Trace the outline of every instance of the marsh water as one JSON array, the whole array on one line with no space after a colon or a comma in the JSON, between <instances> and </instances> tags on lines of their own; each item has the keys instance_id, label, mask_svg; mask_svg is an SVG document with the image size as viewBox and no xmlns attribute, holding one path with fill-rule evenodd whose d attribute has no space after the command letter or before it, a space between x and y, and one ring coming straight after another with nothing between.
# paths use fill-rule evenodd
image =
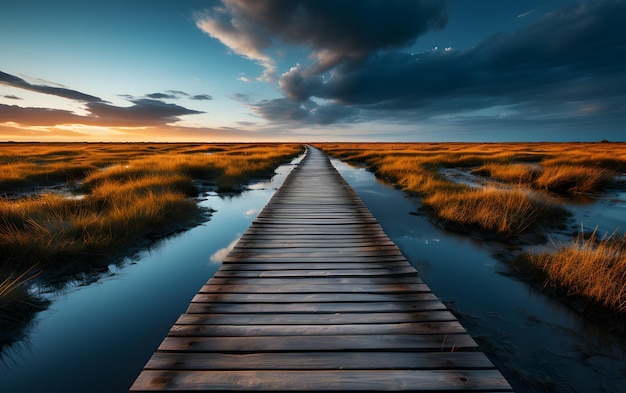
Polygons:
<instances>
[{"instance_id":1,"label":"marsh water","mask_svg":"<svg viewBox=\"0 0 626 393\"><path fill-rule=\"evenodd\" d=\"M199 288L219 267L221 259L267 202L296 162L279 168L272 181L255 184L239 195L226 197L210 193L203 198L202 205L216 210L208 222L160 242L152 247L109 267L109 271L95 281L68 285L62 292L53 292L46 295L52 302L49 309L39 314L25 339L4 352L0 361L0 392L125 392ZM417 212L419 201L377 181L372 173L332 160L334 164L371 210L389 236L400 248L428 285L453 311L518 392L623 392L626 385L626 354L623 339L597 324L585 320L563 304L511 276L506 265L493 256L502 251L502 246L480 242L440 230ZM614 230L612 219L626 216L626 194L617 192L609 198L577 207L573 221L592 220L589 225L597 225L596 219L605 215L607 230Z\"/></svg>"}]
</instances>

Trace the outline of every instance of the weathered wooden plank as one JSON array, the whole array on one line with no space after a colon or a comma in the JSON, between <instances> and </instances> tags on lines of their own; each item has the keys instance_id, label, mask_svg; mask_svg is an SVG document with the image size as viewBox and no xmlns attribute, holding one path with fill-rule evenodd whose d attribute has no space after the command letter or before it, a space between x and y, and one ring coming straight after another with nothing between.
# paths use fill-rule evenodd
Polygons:
<instances>
[{"instance_id":1,"label":"weathered wooden plank","mask_svg":"<svg viewBox=\"0 0 626 393\"><path fill-rule=\"evenodd\" d=\"M499 389L506 390L511 388L497 370L327 370L317 370L295 371L290 370L264 371L148 371L143 372L130 390L137 392L148 391L143 389L165 390L212 391L237 390L242 391L285 391L289 390L308 391L405 391L420 392L449 391L493 392Z\"/></svg>"},{"instance_id":2,"label":"weathered wooden plank","mask_svg":"<svg viewBox=\"0 0 626 393\"><path fill-rule=\"evenodd\" d=\"M215 337L226 336L278 336L291 335L295 336L308 335L343 335L347 334L360 335L393 334L449 334L466 333L458 321L446 321L436 322L386 323L364 324L318 325L219 325L197 324L180 325L176 324L172 327L168 335L173 337L182 336L211 336Z\"/></svg>"},{"instance_id":3,"label":"weathered wooden plank","mask_svg":"<svg viewBox=\"0 0 626 393\"><path fill-rule=\"evenodd\" d=\"M299 258L331 258L340 257L344 258L355 257L365 259L379 259L382 257L395 257L400 260L409 265L405 258L398 249L385 249L375 250L375 254L371 251L355 249L319 249L310 252L287 249L282 252L272 252L271 250L250 248L246 249L236 248L229 253L228 258L274 258L278 259Z\"/></svg>"},{"instance_id":4,"label":"weathered wooden plank","mask_svg":"<svg viewBox=\"0 0 626 393\"><path fill-rule=\"evenodd\" d=\"M264 303L235 303L229 302L225 303L219 302L206 303L202 302L192 302L187 309L186 313L249 313L253 314L300 313L313 314L346 313L395 312L410 312L436 310L445 310L445 306L439 301L420 301L412 302L408 301L384 302L348 302L314 303L309 302L297 303L272 302Z\"/></svg>"},{"instance_id":5,"label":"weathered wooden plank","mask_svg":"<svg viewBox=\"0 0 626 393\"><path fill-rule=\"evenodd\" d=\"M373 236L377 235L382 236L385 234L379 229L375 228L373 229L367 226L347 225L325 226L303 225L283 226L270 225L266 226L255 226L250 228L249 231L252 234L262 233L267 234L282 234L288 236L292 234L309 235L321 235L325 234L330 235L343 235L347 233L359 233L365 236Z\"/></svg>"},{"instance_id":6,"label":"weathered wooden plank","mask_svg":"<svg viewBox=\"0 0 626 393\"><path fill-rule=\"evenodd\" d=\"M398 335L384 335L331 335L315 336L311 335L293 336L215 337L166 337L159 347L159 351L214 352L246 352L293 351L295 347L300 351L343 351L366 350L429 351L436 350L443 351L466 350L477 350L477 343L467 334Z\"/></svg>"},{"instance_id":7,"label":"weathered wooden plank","mask_svg":"<svg viewBox=\"0 0 626 393\"><path fill-rule=\"evenodd\" d=\"M261 249L245 252L238 252L230 253L225 259L225 261L229 260L233 261L240 260L247 262L251 262L255 260L259 260L263 261L267 260L299 262L304 261L310 262L319 261L366 261L381 261L379 262L389 261L402 262L409 266L409 264L401 253L394 251L390 251L375 255L365 252L356 252L353 254L349 252L336 252L332 250L328 252L320 251L313 253L309 253L291 252L287 250L283 253L267 253Z\"/></svg>"},{"instance_id":8,"label":"weathered wooden plank","mask_svg":"<svg viewBox=\"0 0 626 393\"><path fill-rule=\"evenodd\" d=\"M314 248L318 249L342 247L347 250L353 248L365 249L369 247L374 247L395 246L392 242L383 238L373 240L365 237L358 238L336 239L335 238L318 240L311 239L293 240L282 237L253 237L249 236L239 240L236 245L236 248L253 247L256 249L282 249L287 250L291 248Z\"/></svg>"},{"instance_id":9,"label":"weathered wooden plank","mask_svg":"<svg viewBox=\"0 0 626 393\"><path fill-rule=\"evenodd\" d=\"M404 268L382 269L348 269L326 270L283 270L265 271L261 270L257 271L233 271L219 270L215 273L214 277L308 277L321 276L325 277L340 276L353 276L357 277L366 276L384 276L407 275L417 275L416 270L410 266Z\"/></svg>"},{"instance_id":10,"label":"weathered wooden plank","mask_svg":"<svg viewBox=\"0 0 626 393\"><path fill-rule=\"evenodd\" d=\"M284 292L283 286L296 285L334 285L338 292L348 292L361 291L355 288L348 287L346 291L340 289L345 285L370 285L372 290L381 285L384 290L392 290L395 288L409 288L408 284L423 284L423 282L418 276L400 276L396 277L324 277L293 279L285 279L277 278L273 279L265 278L261 279L257 278L220 278L212 277L207 281L207 285L256 285L279 286L277 291ZM429 291L428 287L422 286L423 290ZM365 289L361 290L370 292Z\"/></svg>"},{"instance_id":11,"label":"weathered wooden plank","mask_svg":"<svg viewBox=\"0 0 626 393\"><path fill-rule=\"evenodd\" d=\"M300 284L294 283L295 279L291 278L273 279L282 281L289 280L293 283L287 285L257 284L244 285L234 284L206 284L200 289L199 293L211 293L215 292L230 293L381 293L430 292L428 287L424 284L371 284L345 284L340 286L332 284L324 284L308 283L316 280L329 279L333 278L342 279L357 279L362 278L369 279L398 278L398 276L382 277L376 277L367 276L363 277L324 277L306 278L298 279L297 282L307 280L307 282ZM255 278L243 278L239 277L229 278L216 277L212 282L235 280L251 280Z\"/></svg>"},{"instance_id":12,"label":"weathered wooden plank","mask_svg":"<svg viewBox=\"0 0 626 393\"><path fill-rule=\"evenodd\" d=\"M354 245L346 245L338 242L332 245L326 244L326 247L322 248L318 246L310 246L290 247L278 246L269 244L257 245L252 246L251 242L248 242L249 246L242 244L246 242L238 242L231 252L230 255L251 254L268 254L272 255L277 254L289 255L294 253L311 255L315 256L320 255L331 255L342 254L371 256L374 251L376 255L402 255L399 250L395 245L372 245L369 243L362 243Z\"/></svg>"},{"instance_id":13,"label":"weathered wooden plank","mask_svg":"<svg viewBox=\"0 0 626 393\"><path fill-rule=\"evenodd\" d=\"M279 221L296 220L303 222L307 222L310 220L320 221L326 223L331 223L335 221L354 221L352 222L363 221L370 222L374 224L379 224L371 214L364 212L360 212L349 209L340 210L327 208L316 212L304 212L300 209L295 209L289 212L278 210L263 210L263 212L258 214L254 221L255 222L269 222L273 220Z\"/></svg>"},{"instance_id":14,"label":"weathered wooden plank","mask_svg":"<svg viewBox=\"0 0 626 393\"><path fill-rule=\"evenodd\" d=\"M153 370L311 370L391 370L395 369L412 370L450 370L489 369L493 366L483 353L477 352L376 352L375 357L369 352L312 352L246 353L235 354L229 353L156 353L146 365L146 369Z\"/></svg>"},{"instance_id":15,"label":"weathered wooden plank","mask_svg":"<svg viewBox=\"0 0 626 393\"><path fill-rule=\"evenodd\" d=\"M426 311L422 312L411 312L387 313L383 312L361 313L315 314L260 314L252 316L248 313L232 314L219 314L215 313L209 314L182 314L175 323L180 325L189 324L243 325L325 325L358 324L395 323L430 322L437 321L441 322L448 321L453 321L457 319L448 311Z\"/></svg>"},{"instance_id":16,"label":"weathered wooden plank","mask_svg":"<svg viewBox=\"0 0 626 393\"><path fill-rule=\"evenodd\" d=\"M391 250L387 251L383 250L374 253L366 251L358 251L350 252L349 250L339 251L332 249L327 251L305 252L299 252L287 250L283 253L268 252L262 249L252 249L245 251L240 249L232 251L225 260L229 260L246 259L246 260L263 259L286 260L290 259L293 263L300 259L317 260L331 259L335 258L339 260L345 259L348 260L361 260L365 261L378 260L386 260L399 261L407 265L407 262L403 255L397 250Z\"/></svg>"},{"instance_id":17,"label":"weathered wooden plank","mask_svg":"<svg viewBox=\"0 0 626 393\"><path fill-rule=\"evenodd\" d=\"M394 269L407 267L405 261L395 262L386 262L382 263L377 261L359 262L290 262L293 260L277 261L269 258L267 262L244 263L244 262L225 261L220 269L224 271L266 270L325 270L340 269L344 270L351 269Z\"/></svg>"},{"instance_id":18,"label":"weathered wooden plank","mask_svg":"<svg viewBox=\"0 0 626 393\"><path fill-rule=\"evenodd\" d=\"M408 302L425 301L436 301L440 303L435 295L429 292L423 292L419 293L415 292L393 293L386 292L380 293L312 293L310 294L273 292L275 293L224 293L220 291L207 294L203 293L199 293L192 298L191 302L204 303L224 302L237 303L307 303L363 302L389 302L393 301L397 302L404 301Z\"/></svg>"},{"instance_id":19,"label":"weathered wooden plank","mask_svg":"<svg viewBox=\"0 0 626 393\"><path fill-rule=\"evenodd\" d=\"M241 262L249 263L266 262L304 262L308 263L323 262L368 262L377 261L382 263L387 262L406 262L402 255L384 255L376 257L371 255L351 256L347 254L344 256L339 255L331 256L312 256L290 255L264 256L246 256L230 255L224 258L225 263L234 262L232 263ZM405 266L411 266L407 262Z\"/></svg>"},{"instance_id":20,"label":"weathered wooden plank","mask_svg":"<svg viewBox=\"0 0 626 393\"><path fill-rule=\"evenodd\" d=\"M288 241L312 241L316 242L323 241L338 241L359 240L370 239L373 241L389 241L388 237L382 232L378 231L374 233L370 232L347 232L336 234L338 233L308 233L303 233L289 232L287 237L278 233L272 233L261 231L255 231L249 228L241 239L280 239Z\"/></svg>"}]
</instances>

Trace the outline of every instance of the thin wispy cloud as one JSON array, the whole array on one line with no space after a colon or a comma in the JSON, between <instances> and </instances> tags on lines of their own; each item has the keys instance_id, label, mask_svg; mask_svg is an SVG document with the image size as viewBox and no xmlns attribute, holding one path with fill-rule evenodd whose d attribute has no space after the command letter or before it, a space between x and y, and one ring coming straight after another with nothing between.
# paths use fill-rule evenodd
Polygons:
<instances>
[{"instance_id":1,"label":"thin wispy cloud","mask_svg":"<svg viewBox=\"0 0 626 393\"><path fill-rule=\"evenodd\" d=\"M538 10L540 8L534 8L534 9L527 11L523 13L517 15L517 18L523 18L530 15Z\"/></svg>"},{"instance_id":2,"label":"thin wispy cloud","mask_svg":"<svg viewBox=\"0 0 626 393\"><path fill-rule=\"evenodd\" d=\"M12 87L40 93L47 94L82 102L88 114L80 115L68 110L17 106L0 104L0 122L11 122L20 124L53 126L67 124L78 124L114 127L139 127L165 125L174 123L180 120L180 116L205 113L204 112L190 109L174 104L158 100L169 98L170 95L159 93L152 93L145 96L150 98L137 98L127 95L123 96L133 104L126 107L114 105L99 98L74 90L44 85L33 85L18 77L0 71L0 84ZM207 95L198 95L191 99L209 99ZM180 93L172 96L178 97Z\"/></svg>"},{"instance_id":3,"label":"thin wispy cloud","mask_svg":"<svg viewBox=\"0 0 626 393\"><path fill-rule=\"evenodd\" d=\"M195 100L201 101L206 100L212 100L213 98L211 95L207 94L199 94L191 96L190 95L190 99Z\"/></svg>"},{"instance_id":4,"label":"thin wispy cloud","mask_svg":"<svg viewBox=\"0 0 626 393\"><path fill-rule=\"evenodd\" d=\"M154 93L150 93L152 94L146 94L146 97L150 99L178 99L180 95L178 94L155 93Z\"/></svg>"},{"instance_id":5,"label":"thin wispy cloud","mask_svg":"<svg viewBox=\"0 0 626 393\"><path fill-rule=\"evenodd\" d=\"M40 85L32 84L21 78L0 71L0 85L3 85L40 93L53 95L74 100L88 102L98 102L102 101L100 98L90 95L82 93L78 91L65 88L45 85Z\"/></svg>"},{"instance_id":6,"label":"thin wispy cloud","mask_svg":"<svg viewBox=\"0 0 626 393\"><path fill-rule=\"evenodd\" d=\"M213 98L210 94L198 94L192 95L188 93L182 91L176 90L168 90L165 92L159 92L147 94L146 93L145 98L152 99L160 100L165 99L174 100L182 98L188 98L192 100L200 101L205 100L212 100Z\"/></svg>"}]
</instances>

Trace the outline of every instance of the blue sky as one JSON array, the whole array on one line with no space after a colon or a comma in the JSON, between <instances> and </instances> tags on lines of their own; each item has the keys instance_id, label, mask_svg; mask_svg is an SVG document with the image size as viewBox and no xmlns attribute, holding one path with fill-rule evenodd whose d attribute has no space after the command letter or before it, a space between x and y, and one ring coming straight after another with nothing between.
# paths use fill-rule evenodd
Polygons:
<instances>
[{"instance_id":1,"label":"blue sky","mask_svg":"<svg viewBox=\"0 0 626 393\"><path fill-rule=\"evenodd\" d=\"M573 141L626 140L626 1L530 0L519 1L293 0L67 1L20 0L0 3L0 141L268 141Z\"/></svg>"}]
</instances>

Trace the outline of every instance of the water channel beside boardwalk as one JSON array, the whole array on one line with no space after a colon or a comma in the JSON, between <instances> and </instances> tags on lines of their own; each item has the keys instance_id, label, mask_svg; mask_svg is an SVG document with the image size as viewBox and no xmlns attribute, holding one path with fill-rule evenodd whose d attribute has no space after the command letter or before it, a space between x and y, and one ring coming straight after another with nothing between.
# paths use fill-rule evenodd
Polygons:
<instances>
[{"instance_id":1,"label":"water channel beside boardwalk","mask_svg":"<svg viewBox=\"0 0 626 393\"><path fill-rule=\"evenodd\" d=\"M207 223L165 240L150 249L139 253L118 266L112 264L109 274L88 285L70 287L61 293L49 294L52 303L49 309L39 314L26 340L17 344L4 354L0 368L0 392L125 392L179 315L184 312L191 298L219 267L220 259L268 201L291 167L282 166L272 181L257 184L239 195L228 197L208 194L202 204L217 210ZM500 250L497 245L484 243L443 231L433 225L423 216L415 215L419 202L377 181L372 173L333 160L334 164L367 205L388 235L400 248L435 294L449 305L518 392L620 392L626 384L626 358L623 341L595 323L586 321L566 306L508 275L506 266L492 255ZM623 207L610 205L624 214Z\"/></svg>"},{"instance_id":2,"label":"water channel beside boardwalk","mask_svg":"<svg viewBox=\"0 0 626 393\"><path fill-rule=\"evenodd\" d=\"M626 341L606 328L585 319L565 305L511 276L507 266L493 255L503 251L500 245L486 243L439 229L422 216L414 214L419 206L419 201L377 181L373 174L362 168L355 168L334 160L336 167L372 212L388 235L397 245L437 296L451 307L467 330L479 343L518 392L622 392L626 383ZM598 201L574 212L573 220L599 220L608 231L615 230L616 217L626 217L626 193L622 191L609 197L617 203ZM598 217L597 204L604 206L607 217Z\"/></svg>"}]
</instances>

